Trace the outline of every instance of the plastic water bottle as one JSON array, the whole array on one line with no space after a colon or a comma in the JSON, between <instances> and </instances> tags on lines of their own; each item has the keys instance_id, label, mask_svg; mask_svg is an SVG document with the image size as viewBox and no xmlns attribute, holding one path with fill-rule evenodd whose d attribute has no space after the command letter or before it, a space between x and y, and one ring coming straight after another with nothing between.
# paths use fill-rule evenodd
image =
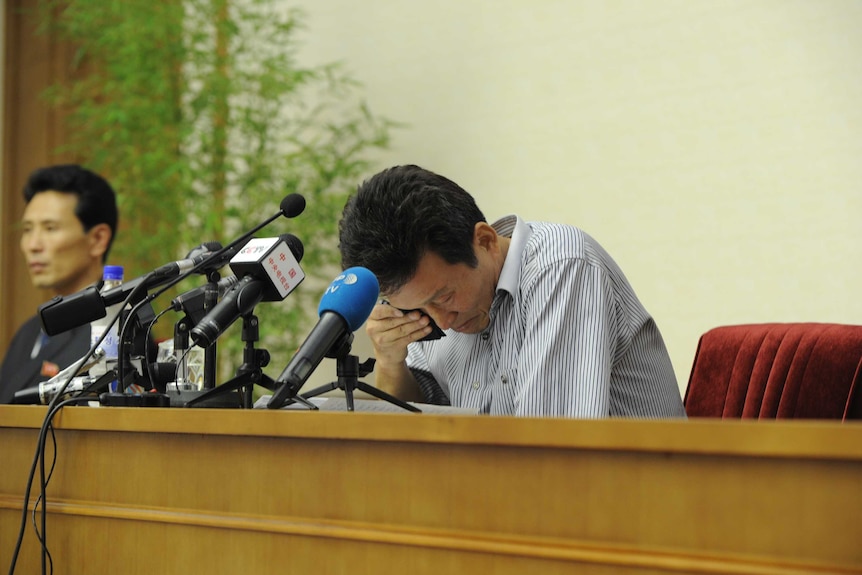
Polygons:
<instances>
[{"instance_id":1,"label":"plastic water bottle","mask_svg":"<svg viewBox=\"0 0 862 575\"><path fill-rule=\"evenodd\" d=\"M121 319L118 319L111 328L99 346L106 352L104 358L97 364L90 368L89 372L92 377L96 378L101 376L107 371L116 367L118 360L119 337L118 336ZM98 341L107 328L109 323L122 307L122 302L108 307L104 318L97 319L91 323L91 347ZM123 266L111 265L105 265L103 272L103 286L100 293L103 293L122 284L124 271ZM111 384L111 392L112 390L115 384Z\"/></svg>"}]
</instances>

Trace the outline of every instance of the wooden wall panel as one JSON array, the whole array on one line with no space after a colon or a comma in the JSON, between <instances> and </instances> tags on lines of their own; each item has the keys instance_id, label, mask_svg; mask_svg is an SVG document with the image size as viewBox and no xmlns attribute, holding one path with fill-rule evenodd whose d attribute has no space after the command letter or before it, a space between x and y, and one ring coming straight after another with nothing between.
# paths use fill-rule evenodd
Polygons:
<instances>
[{"instance_id":1,"label":"wooden wall panel","mask_svg":"<svg viewBox=\"0 0 862 575\"><path fill-rule=\"evenodd\" d=\"M30 282L20 249L18 224L24 207L21 190L31 170L44 165L73 160L56 153L57 148L66 140L62 114L49 109L41 98L42 92L54 82L69 76L72 50L68 45L49 35L36 33L35 16L38 0L6 0L5 5L5 72L3 80L4 98L4 147L0 196L0 212L2 236L1 277L2 297L0 301L0 349L4 352L17 327L36 311L37 306L51 296L47 291L34 289Z\"/></svg>"}]
</instances>

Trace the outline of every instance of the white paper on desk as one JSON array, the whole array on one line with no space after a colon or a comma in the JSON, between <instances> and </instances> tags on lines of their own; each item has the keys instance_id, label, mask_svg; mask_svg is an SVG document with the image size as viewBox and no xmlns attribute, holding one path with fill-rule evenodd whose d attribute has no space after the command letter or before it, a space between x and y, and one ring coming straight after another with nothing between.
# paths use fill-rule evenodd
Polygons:
<instances>
[{"instance_id":1,"label":"white paper on desk","mask_svg":"<svg viewBox=\"0 0 862 575\"><path fill-rule=\"evenodd\" d=\"M411 413L399 406L383 400L354 398L354 412L399 413L404 414ZM478 410L473 409L434 405L421 403L407 402L421 410L422 414L471 415L479 415ZM320 411L347 411L347 402L345 397L329 396L325 397L314 397L307 400L318 407ZM253 404L255 409L265 408L272 395L263 395ZM308 411L308 407L300 403L291 403L280 409Z\"/></svg>"}]
</instances>

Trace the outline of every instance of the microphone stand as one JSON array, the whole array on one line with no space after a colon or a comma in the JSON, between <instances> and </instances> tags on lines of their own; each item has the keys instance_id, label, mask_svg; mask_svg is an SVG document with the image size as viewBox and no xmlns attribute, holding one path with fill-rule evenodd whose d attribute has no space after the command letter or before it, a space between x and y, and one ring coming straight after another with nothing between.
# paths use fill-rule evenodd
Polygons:
<instances>
[{"instance_id":1,"label":"microphone stand","mask_svg":"<svg viewBox=\"0 0 862 575\"><path fill-rule=\"evenodd\" d=\"M189 331L193 326L188 315L175 323L173 343L174 343L174 354L176 361L174 383L178 385L178 390L182 384L189 384L188 352L190 340Z\"/></svg>"},{"instance_id":2,"label":"microphone stand","mask_svg":"<svg viewBox=\"0 0 862 575\"><path fill-rule=\"evenodd\" d=\"M203 389L212 389L216 387L217 357L217 343L215 340L212 344L204 349L204 368ZM218 282L220 278L218 271L213 271L207 275L208 282L205 288L205 293L203 309L204 315L218 303Z\"/></svg>"},{"instance_id":3,"label":"microphone stand","mask_svg":"<svg viewBox=\"0 0 862 575\"><path fill-rule=\"evenodd\" d=\"M144 326L154 322L154 314L150 303L151 297L140 291L145 284L141 282L132 291L123 303L123 308L119 315L122 319L119 331L117 374L118 389L114 392L108 391L99 395L100 405L107 406L140 407L169 407L169 397L163 393L145 391L139 394L126 394L125 389L132 384L138 384L148 390L152 384L145 375L140 374L131 361L136 346L140 346L138 357L146 357L146 348L150 341L145 336ZM137 302L129 311L124 308L133 301Z\"/></svg>"},{"instance_id":4,"label":"microphone stand","mask_svg":"<svg viewBox=\"0 0 862 575\"><path fill-rule=\"evenodd\" d=\"M238 367L235 377L221 385L213 388L185 403L185 407L235 407L224 402L215 403L211 402L212 398L217 398L227 393L242 390L238 400L238 407L245 408L253 408L253 388L255 384L260 385L270 390L275 390L275 383L273 379L262 372L262 368L269 364L270 356L268 350L255 348L255 344L259 339L259 320L253 313L243 314L242 340L246 343L243 353L243 364ZM318 409L314 405L304 400L301 401L312 409ZM199 405L209 401L210 405Z\"/></svg>"},{"instance_id":5,"label":"microphone stand","mask_svg":"<svg viewBox=\"0 0 862 575\"><path fill-rule=\"evenodd\" d=\"M352 333L332 347L334 351L326 355L336 359L337 380L313 389L306 393L289 398L284 405L288 405L294 401L299 401L307 405L309 399L329 391L340 389L344 391L347 405L347 411L354 412L354 401L353 392L357 389L411 412L422 413L420 409L368 384L358 379L371 373L376 360L372 357L360 363L357 356L350 354L353 337Z\"/></svg>"},{"instance_id":6,"label":"microphone stand","mask_svg":"<svg viewBox=\"0 0 862 575\"><path fill-rule=\"evenodd\" d=\"M203 297L181 302L179 308L186 315L175 324L174 337L174 349L178 364L178 370L182 370L184 366L180 366L179 362L189 346L189 334L191 329L202 320L206 313L218 303L219 295L219 288L218 283L221 278L218 270L207 273L207 282L204 288ZM208 390L216 387L217 357L217 343L213 341L213 344L204 349L204 358L202 390ZM184 362L187 366L187 357Z\"/></svg>"}]
</instances>

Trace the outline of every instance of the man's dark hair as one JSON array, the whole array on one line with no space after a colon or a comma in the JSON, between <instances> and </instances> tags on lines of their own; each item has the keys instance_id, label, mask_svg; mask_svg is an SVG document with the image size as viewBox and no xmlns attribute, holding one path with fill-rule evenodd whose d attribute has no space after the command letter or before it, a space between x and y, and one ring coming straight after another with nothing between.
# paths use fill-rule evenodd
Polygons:
<instances>
[{"instance_id":1,"label":"man's dark hair","mask_svg":"<svg viewBox=\"0 0 862 575\"><path fill-rule=\"evenodd\" d=\"M37 193L48 191L76 194L77 198L75 214L86 232L96 225L106 222L111 230L111 238L102 260L107 262L107 257L116 234L118 215L115 192L109 183L101 176L76 164L65 164L40 168L31 173L23 191L24 200L28 204Z\"/></svg>"},{"instance_id":2,"label":"man's dark hair","mask_svg":"<svg viewBox=\"0 0 862 575\"><path fill-rule=\"evenodd\" d=\"M421 258L428 252L433 252L450 264L464 263L474 268L478 262L473 249L475 223L487 221L471 195L451 180L415 165L406 165L389 168L364 181L347 201L339 225L339 247L344 268L359 266L367 268L377 276L382 294L398 291L414 276Z\"/></svg>"}]
</instances>

